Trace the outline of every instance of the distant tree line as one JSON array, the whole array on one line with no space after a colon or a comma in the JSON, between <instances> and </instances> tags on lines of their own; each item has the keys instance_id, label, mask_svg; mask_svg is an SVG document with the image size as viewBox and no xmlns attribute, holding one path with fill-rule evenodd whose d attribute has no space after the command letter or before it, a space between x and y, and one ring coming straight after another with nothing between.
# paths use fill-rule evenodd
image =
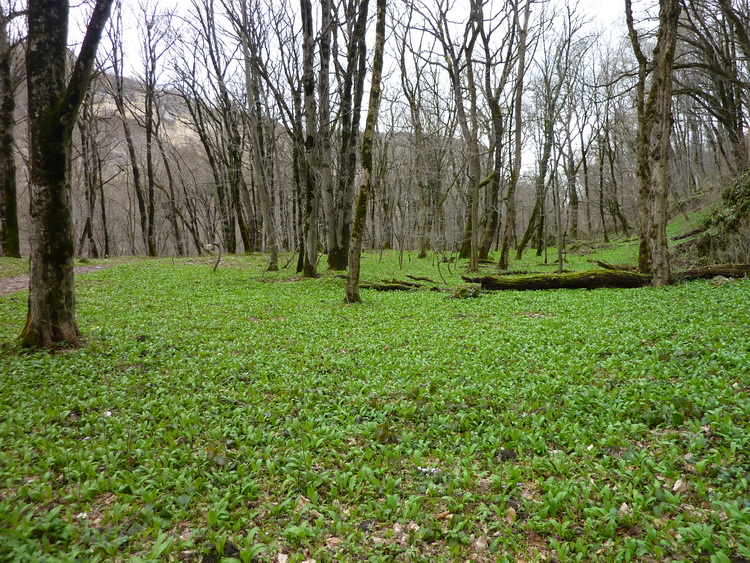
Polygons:
<instances>
[{"instance_id":1,"label":"distant tree line","mask_svg":"<svg viewBox=\"0 0 750 563\"><path fill-rule=\"evenodd\" d=\"M501 268L530 248L539 255L553 245L561 255L577 238L636 236L642 241L640 270L665 274L665 217L694 205L748 168L746 136L750 50L750 11L746 0L665 0L625 5L623 37L606 35L575 2L519 0L497 3L473 0L466 6L443 0L404 0L387 4L382 102L373 142L363 246L372 249L415 250L419 255L457 253L474 269L494 251ZM227 253L268 252L270 269L277 268L279 251L296 251L299 272L316 277L322 255L327 269L346 270L358 188L366 178L360 151L371 74L373 18L367 0L268 2L261 0L193 0L184 13L151 0L132 5L115 2L74 130L71 158L72 207L75 254L94 257L133 254L154 256L199 254L216 247ZM0 7L0 209L2 254L12 257L28 252L31 233L26 62L28 16L25 5ZM124 20L135 20L139 44L128 43ZM659 18L647 19L640 8L659 8Z\"/></svg>"}]
</instances>

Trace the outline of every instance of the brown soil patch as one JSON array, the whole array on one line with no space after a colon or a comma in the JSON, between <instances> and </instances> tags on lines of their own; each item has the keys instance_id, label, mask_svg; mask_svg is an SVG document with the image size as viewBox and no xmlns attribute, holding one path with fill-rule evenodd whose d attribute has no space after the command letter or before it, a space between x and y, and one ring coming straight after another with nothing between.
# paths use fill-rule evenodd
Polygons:
<instances>
[{"instance_id":1,"label":"brown soil patch","mask_svg":"<svg viewBox=\"0 0 750 563\"><path fill-rule=\"evenodd\" d=\"M25 274L19 276L0 278L0 296L2 296L28 289L29 281L29 274ZM76 276L96 271L101 271L117 264L100 264L94 265L76 266L74 270Z\"/></svg>"}]
</instances>

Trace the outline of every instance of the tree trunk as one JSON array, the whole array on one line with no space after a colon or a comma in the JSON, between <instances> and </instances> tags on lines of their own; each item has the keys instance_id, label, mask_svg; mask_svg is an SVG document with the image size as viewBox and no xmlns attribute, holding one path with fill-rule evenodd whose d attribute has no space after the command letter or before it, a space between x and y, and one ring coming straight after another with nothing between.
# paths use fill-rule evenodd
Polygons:
<instances>
[{"instance_id":1,"label":"tree trunk","mask_svg":"<svg viewBox=\"0 0 750 563\"><path fill-rule=\"evenodd\" d=\"M670 135L673 123L672 110L673 70L681 6L678 0L661 0L658 52L655 62L652 92L656 90L654 115L656 122L655 146L652 155L655 164L653 221L650 232L654 285L659 286L668 284L671 276L668 243L666 228L668 217L668 162L670 147Z\"/></svg>"},{"instance_id":2,"label":"tree trunk","mask_svg":"<svg viewBox=\"0 0 750 563\"><path fill-rule=\"evenodd\" d=\"M28 0L28 29L27 74L30 135L30 172L32 239L30 262L30 278L27 319L22 335L22 346L48 348L57 343L80 346L81 340L76 321L73 262L74 252L70 173L72 135L78 112L89 84L96 51L103 28L108 18L112 0L97 0L78 58L67 86L65 82L66 77L68 0Z\"/></svg>"},{"instance_id":3,"label":"tree trunk","mask_svg":"<svg viewBox=\"0 0 750 563\"><path fill-rule=\"evenodd\" d=\"M169 215L169 220L172 225L173 233L175 240L176 248L178 256L186 256L186 251L184 241L178 218L179 217L177 209L176 192L174 184L174 178L171 165L157 127L156 141L165 171L168 184L167 191Z\"/></svg>"},{"instance_id":4,"label":"tree trunk","mask_svg":"<svg viewBox=\"0 0 750 563\"><path fill-rule=\"evenodd\" d=\"M651 190L651 167L648 155L652 123L646 112L646 78L648 62L640 47L640 41L634 26L632 11L631 0L625 0L626 10L626 20L628 27L630 40L638 63L638 79L636 84L635 99L638 121L635 144L636 158L636 175L639 184L638 199L639 225L639 253L638 263L640 273L650 273L652 269L651 251L648 239L650 216L649 209Z\"/></svg>"},{"instance_id":5,"label":"tree trunk","mask_svg":"<svg viewBox=\"0 0 750 563\"><path fill-rule=\"evenodd\" d=\"M145 249L148 250L148 222L145 197L142 184L140 168L138 162L132 133L128 119L125 103L123 76L121 38L117 36L113 38L112 72L115 83L114 85L109 84L109 88L113 97L116 109L121 121L130 163L140 222L141 235ZM119 26L120 13L117 17Z\"/></svg>"},{"instance_id":6,"label":"tree trunk","mask_svg":"<svg viewBox=\"0 0 750 563\"><path fill-rule=\"evenodd\" d=\"M375 131L379 109L385 40L386 0L377 0L377 12L376 35L368 111L362 143L362 161L364 172L364 180L360 188L354 220L349 250L348 276L347 281L345 299L346 303L354 303L361 302L359 291L360 265L362 242L365 229L367 207L369 195L372 189L373 175L373 150Z\"/></svg>"},{"instance_id":7,"label":"tree trunk","mask_svg":"<svg viewBox=\"0 0 750 563\"><path fill-rule=\"evenodd\" d=\"M328 267L333 270L345 270L347 264L352 224L352 211L355 189L360 118L362 102L364 94L364 84L367 71L367 57L365 39L367 24L368 0L359 0L355 24L347 45L347 65L343 78L343 86L340 103L341 139L338 175L338 187L334 198L333 221L329 226L333 234L333 247L329 243Z\"/></svg>"},{"instance_id":8,"label":"tree trunk","mask_svg":"<svg viewBox=\"0 0 750 563\"><path fill-rule=\"evenodd\" d=\"M153 68L148 69L145 97L145 128L146 150L147 224L147 253L149 257L157 257L157 247L155 237L155 188L156 182L153 158L153 147L154 125L155 85L151 80L155 78L152 73Z\"/></svg>"},{"instance_id":9,"label":"tree trunk","mask_svg":"<svg viewBox=\"0 0 750 563\"><path fill-rule=\"evenodd\" d=\"M508 269L510 249L512 245L516 227L516 209L515 194L520 174L522 151L522 109L523 89L529 18L530 14L531 0L527 0L524 9L524 23L521 27L516 16L516 25L519 25L519 45L516 82L514 96L514 157L506 200L506 221L502 240L501 253L498 267L503 270Z\"/></svg>"},{"instance_id":10,"label":"tree trunk","mask_svg":"<svg viewBox=\"0 0 750 563\"><path fill-rule=\"evenodd\" d=\"M249 8L246 0L242 0L242 9L243 28L240 32L245 69L245 86L247 101L248 126L251 142L251 150L254 180L260 197L261 212L265 242L265 248L269 253L268 271L278 271L278 248L276 228L272 218L271 197L268 176L263 161L263 155L261 143L262 132L260 123L259 102L257 98L255 77L251 61L250 39L248 35L249 23Z\"/></svg>"},{"instance_id":11,"label":"tree trunk","mask_svg":"<svg viewBox=\"0 0 750 563\"><path fill-rule=\"evenodd\" d=\"M570 236L573 240L578 238L580 208L577 184L577 176L578 168L575 164L573 157L572 136L568 133L567 142L566 169L567 185L567 191L570 202Z\"/></svg>"},{"instance_id":12,"label":"tree trunk","mask_svg":"<svg viewBox=\"0 0 750 563\"><path fill-rule=\"evenodd\" d=\"M539 169L536 180L535 199L535 205L526 230L521 241L518 246L516 254L516 259L521 260L525 246L529 243L536 229L537 256L541 255L544 244L544 227L545 203L547 192L546 178L549 166L549 161L551 156L553 140L553 125L552 116L545 116L544 125L544 141L543 148L539 163Z\"/></svg>"},{"instance_id":13,"label":"tree trunk","mask_svg":"<svg viewBox=\"0 0 750 563\"><path fill-rule=\"evenodd\" d=\"M21 258L17 201L17 177L13 146L14 138L14 129L15 91L11 69L11 59L12 51L7 32L7 26L10 21L10 14L5 14L5 9L0 7L0 250L6 257Z\"/></svg>"},{"instance_id":14,"label":"tree trunk","mask_svg":"<svg viewBox=\"0 0 750 563\"><path fill-rule=\"evenodd\" d=\"M305 241L305 248L304 261L302 273L303 277L312 278L317 277L318 229L319 199L318 195L319 185L316 168L317 115L315 97L315 82L313 72L314 47L312 6L310 0L300 0L303 32L303 67L304 111L306 128L304 174L305 188L305 221L304 225Z\"/></svg>"},{"instance_id":15,"label":"tree trunk","mask_svg":"<svg viewBox=\"0 0 750 563\"><path fill-rule=\"evenodd\" d=\"M98 159L98 151L96 133L94 125L93 100L89 91L81 109L81 117L78 122L81 144L81 158L84 172L83 177L83 183L85 187L86 211L86 217L84 227L78 244L79 254L95 258L100 257L93 235L93 224L96 208L96 200L100 185ZM84 244L88 242L88 249L84 250Z\"/></svg>"},{"instance_id":16,"label":"tree trunk","mask_svg":"<svg viewBox=\"0 0 750 563\"><path fill-rule=\"evenodd\" d=\"M104 242L103 255L106 259L110 254L110 243L108 222L107 219L106 204L104 196L104 185L102 173L102 162L101 158L98 158L97 165L99 172L98 176L100 181L99 190L100 213Z\"/></svg>"}]
</instances>

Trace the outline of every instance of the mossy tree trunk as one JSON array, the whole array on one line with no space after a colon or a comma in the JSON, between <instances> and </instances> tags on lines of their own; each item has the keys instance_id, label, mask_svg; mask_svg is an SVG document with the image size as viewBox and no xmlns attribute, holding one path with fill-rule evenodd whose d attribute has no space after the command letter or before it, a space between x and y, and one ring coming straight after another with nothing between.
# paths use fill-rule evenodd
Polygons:
<instances>
[{"instance_id":1,"label":"mossy tree trunk","mask_svg":"<svg viewBox=\"0 0 750 563\"><path fill-rule=\"evenodd\" d=\"M316 171L317 113L315 97L315 81L313 71L314 47L312 3L308 0L300 0L303 35L303 71L302 82L304 93L304 111L306 132L305 139L304 181L305 189L305 211L304 234L305 250L302 275L307 278L317 278L317 262L319 238L318 233L318 225L319 203L318 190L319 184Z\"/></svg>"},{"instance_id":2,"label":"mossy tree trunk","mask_svg":"<svg viewBox=\"0 0 750 563\"><path fill-rule=\"evenodd\" d=\"M526 52L531 0L527 0L524 9L524 22L522 27L518 18L518 10L515 6L515 24L518 28L519 38L518 55L514 99L514 152L513 161L506 199L506 220L502 240L499 264L499 269L508 270L509 264L510 248L513 242L516 226L516 216L515 195L520 173L522 158L522 106L524 82L526 67Z\"/></svg>"},{"instance_id":3,"label":"mossy tree trunk","mask_svg":"<svg viewBox=\"0 0 750 563\"><path fill-rule=\"evenodd\" d=\"M638 76L635 95L638 124L636 135L636 173L639 183L638 209L639 213L639 270L643 273L653 272L655 285L663 285L669 281L669 258L666 235L667 205L668 186L667 167L669 148L669 138L672 126L671 103L674 59L680 11L679 0L660 0L659 30L652 63L652 81L647 95L646 78L649 62L642 50L638 33L635 27L632 12L632 0L626 0L626 20L630 40L638 65Z\"/></svg>"},{"instance_id":4,"label":"mossy tree trunk","mask_svg":"<svg viewBox=\"0 0 750 563\"><path fill-rule=\"evenodd\" d=\"M112 0L97 0L87 30L78 59L66 85L67 34L69 9L68 0L28 0L28 27L27 78L31 145L30 150L30 178L32 233L30 263L30 279L27 320L22 335L22 344L27 347L50 347L57 343L80 346L81 342L76 320L73 262L74 250L70 172L72 137L78 112L91 79L91 72L102 30L109 16Z\"/></svg>"},{"instance_id":5,"label":"mossy tree trunk","mask_svg":"<svg viewBox=\"0 0 750 563\"><path fill-rule=\"evenodd\" d=\"M638 120L635 143L636 161L636 176L638 180L639 246L638 265L640 273L651 273L651 261L650 246L648 242L651 169L648 154L649 143L652 121L646 112L646 80L648 61L640 46L640 40L634 25L634 21L632 13L632 0L625 0L626 14L626 21L628 28L630 41L638 64L638 75L635 92L635 102Z\"/></svg>"},{"instance_id":6,"label":"mossy tree trunk","mask_svg":"<svg viewBox=\"0 0 750 563\"><path fill-rule=\"evenodd\" d=\"M670 137L673 121L672 110L673 70L681 6L679 0L661 0L659 36L655 53L655 62L653 76L652 91L654 98L654 112L656 121L654 147L652 154L655 166L653 219L650 236L654 286L668 285L671 276L668 243L666 228L668 217L668 194L669 190L668 171L668 162L670 150Z\"/></svg>"},{"instance_id":7,"label":"mossy tree trunk","mask_svg":"<svg viewBox=\"0 0 750 563\"><path fill-rule=\"evenodd\" d=\"M329 234L332 238L328 245L328 267L332 270L343 270L347 268L352 225L352 211L355 194L359 139L360 118L367 68L366 36L368 4L367 0L360 0L353 30L349 35L346 48L346 67L340 70L338 81L342 83L340 105L340 143L337 186L333 199L333 206L329 222Z\"/></svg>"},{"instance_id":8,"label":"mossy tree trunk","mask_svg":"<svg viewBox=\"0 0 750 563\"><path fill-rule=\"evenodd\" d=\"M13 146L14 136L15 87L12 69L12 54L13 48L8 35L8 26L14 14L7 12L5 7L0 7L0 250L4 256L16 258L20 258L20 245L17 198L17 177Z\"/></svg>"},{"instance_id":9,"label":"mossy tree trunk","mask_svg":"<svg viewBox=\"0 0 750 563\"><path fill-rule=\"evenodd\" d=\"M349 303L356 303L361 302L359 291L361 248L366 224L366 218L369 196L372 190L373 176L373 150L375 131L379 110L384 53L386 13L386 0L377 0L377 14L375 48L373 60L371 83L368 110L362 142L362 161L364 172L364 177L358 196L349 248L348 275L346 288L345 301Z\"/></svg>"}]
</instances>

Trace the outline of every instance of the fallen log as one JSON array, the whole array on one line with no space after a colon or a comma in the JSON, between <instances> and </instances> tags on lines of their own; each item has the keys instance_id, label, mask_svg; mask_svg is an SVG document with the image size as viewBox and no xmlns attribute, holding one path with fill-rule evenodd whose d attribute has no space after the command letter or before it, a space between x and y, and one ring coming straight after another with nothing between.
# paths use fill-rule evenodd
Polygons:
<instances>
[{"instance_id":1,"label":"fallen log","mask_svg":"<svg viewBox=\"0 0 750 563\"><path fill-rule=\"evenodd\" d=\"M532 290L555 289L587 289L610 288L633 288L646 286L651 283L651 276L637 273L618 270L595 269L586 271L558 274L542 274L531 276L518 277L504 276L488 276L477 278L462 277L464 281L471 283L479 283L486 290Z\"/></svg>"},{"instance_id":2,"label":"fallen log","mask_svg":"<svg viewBox=\"0 0 750 563\"><path fill-rule=\"evenodd\" d=\"M425 281L433 284L437 284L437 282L431 279L431 278L418 276L408 275L407 273L406 277L412 280L417 281Z\"/></svg>"},{"instance_id":3,"label":"fallen log","mask_svg":"<svg viewBox=\"0 0 750 563\"><path fill-rule=\"evenodd\" d=\"M359 284L361 289L373 289L379 291L408 291L424 289L426 287L422 284L400 280L394 278L390 279L381 280L381 282L368 282Z\"/></svg>"},{"instance_id":4,"label":"fallen log","mask_svg":"<svg viewBox=\"0 0 750 563\"><path fill-rule=\"evenodd\" d=\"M636 267L627 265L620 265L610 264L602 261L596 260L588 260L596 264L601 268L608 270L631 271L636 271Z\"/></svg>"},{"instance_id":5,"label":"fallen log","mask_svg":"<svg viewBox=\"0 0 750 563\"><path fill-rule=\"evenodd\" d=\"M675 273L672 277L673 282L700 279L710 279L719 276L730 278L740 278L750 276L750 264L718 264L714 265L706 266L695 268L682 272Z\"/></svg>"},{"instance_id":6,"label":"fallen log","mask_svg":"<svg viewBox=\"0 0 750 563\"><path fill-rule=\"evenodd\" d=\"M361 283L359 287L362 289L372 289L378 291L415 291L423 288L423 286L416 284L392 282L384 282L382 283Z\"/></svg>"},{"instance_id":7,"label":"fallen log","mask_svg":"<svg viewBox=\"0 0 750 563\"><path fill-rule=\"evenodd\" d=\"M542 274L530 276L516 277L495 275L475 278L462 277L464 281L471 283L479 283L484 290L533 290L558 289L636 288L651 285L652 277L646 274L616 269L594 269L588 271L559 274ZM673 274L670 283L701 279L709 279L719 276L730 278L740 278L750 276L750 264L720 264L696 268Z\"/></svg>"},{"instance_id":8,"label":"fallen log","mask_svg":"<svg viewBox=\"0 0 750 563\"><path fill-rule=\"evenodd\" d=\"M686 239L696 235L701 234L707 230L707 226L701 226L688 232L672 238L673 241L678 241Z\"/></svg>"}]
</instances>

